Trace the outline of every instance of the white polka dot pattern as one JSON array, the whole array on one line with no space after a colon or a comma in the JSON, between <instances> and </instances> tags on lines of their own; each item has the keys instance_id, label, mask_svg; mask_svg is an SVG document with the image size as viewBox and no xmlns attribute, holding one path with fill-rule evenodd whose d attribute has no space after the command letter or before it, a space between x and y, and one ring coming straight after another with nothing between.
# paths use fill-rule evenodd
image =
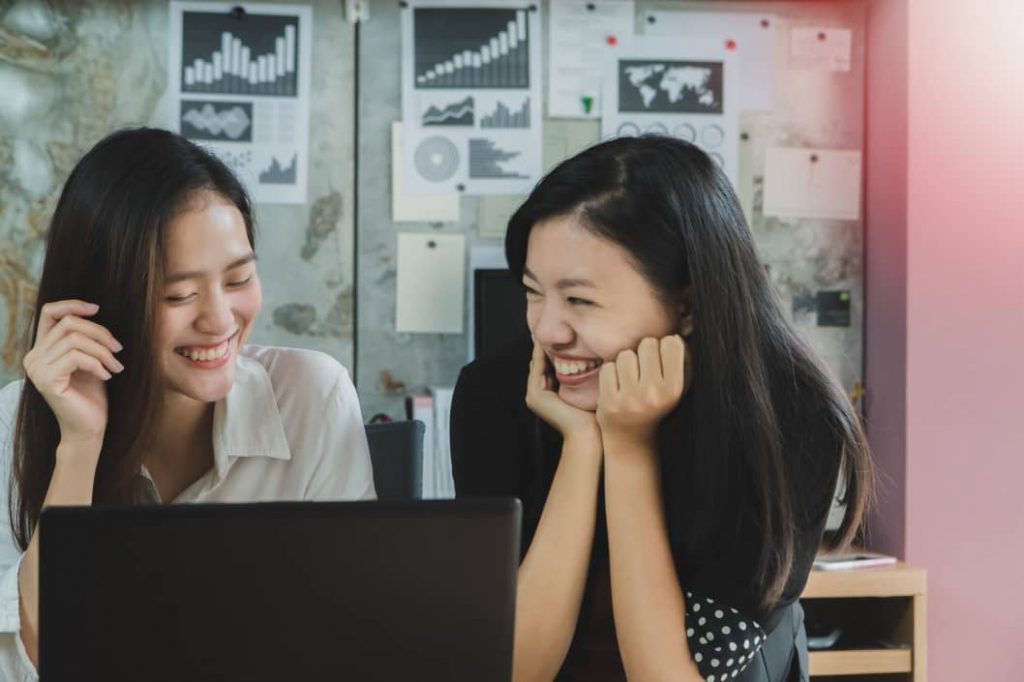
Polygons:
<instances>
[{"instance_id":1,"label":"white polka dot pattern","mask_svg":"<svg viewBox=\"0 0 1024 682\"><path fill-rule=\"evenodd\" d=\"M706 682L726 682L738 676L751 662L764 643L765 633L759 624L739 613L736 609L718 604L713 599L686 592L686 633L692 657Z\"/></svg>"}]
</instances>

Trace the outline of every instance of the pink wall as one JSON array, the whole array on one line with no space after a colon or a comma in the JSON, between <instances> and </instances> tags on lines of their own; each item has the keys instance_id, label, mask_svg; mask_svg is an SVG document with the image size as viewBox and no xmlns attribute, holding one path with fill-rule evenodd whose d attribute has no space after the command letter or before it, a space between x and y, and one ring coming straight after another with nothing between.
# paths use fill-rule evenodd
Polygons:
<instances>
[{"instance_id":1,"label":"pink wall","mask_svg":"<svg viewBox=\"0 0 1024 682\"><path fill-rule=\"evenodd\" d=\"M865 380L867 388L865 403L866 427L879 475L878 504L870 519L866 543L872 550L905 557L906 503L905 486L906 428L907 255L907 144L908 122L907 97L908 58L907 43L908 21L907 0L875 0L867 5L865 129Z\"/></svg>"},{"instance_id":2,"label":"pink wall","mask_svg":"<svg viewBox=\"0 0 1024 682\"><path fill-rule=\"evenodd\" d=\"M907 341L906 560L929 570L929 679L933 682L971 680L1018 682L1024 678L1024 288L1024 47L1021 42L1024 8L1022 0L909 0L909 142L907 200Z\"/></svg>"}]
</instances>

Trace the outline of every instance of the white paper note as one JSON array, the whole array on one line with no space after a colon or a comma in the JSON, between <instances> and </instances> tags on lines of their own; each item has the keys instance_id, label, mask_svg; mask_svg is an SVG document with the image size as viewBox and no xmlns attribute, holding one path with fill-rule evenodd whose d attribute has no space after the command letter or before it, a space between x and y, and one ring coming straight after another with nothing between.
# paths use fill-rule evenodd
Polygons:
<instances>
[{"instance_id":1,"label":"white paper note","mask_svg":"<svg viewBox=\"0 0 1024 682\"><path fill-rule=\"evenodd\" d=\"M645 35L675 37L683 45L692 40L705 40L712 38L719 41L729 50L737 52L740 59L741 109L745 111L770 110L774 109L774 85L777 17L772 14L744 12L702 12L671 10L652 10L645 13Z\"/></svg>"},{"instance_id":2,"label":"white paper note","mask_svg":"<svg viewBox=\"0 0 1024 682\"><path fill-rule=\"evenodd\" d=\"M716 40L692 40L682 44L669 37L651 38L647 37L619 46L607 53L602 125L602 134L604 138L634 136L649 133L674 136L701 147L723 170L735 187L738 183L738 163L740 91L738 55Z\"/></svg>"},{"instance_id":3,"label":"white paper note","mask_svg":"<svg viewBox=\"0 0 1024 682\"><path fill-rule=\"evenodd\" d=\"M310 5L250 4L240 19L232 13L237 3L170 2L170 43L168 67L169 118L173 130L208 148L237 174L256 203L302 204L306 202L312 50L313 13Z\"/></svg>"},{"instance_id":4,"label":"white paper note","mask_svg":"<svg viewBox=\"0 0 1024 682\"><path fill-rule=\"evenodd\" d=\"M796 68L805 68L841 72L849 72L851 67L852 31L848 29L817 27L794 27L791 31L790 66Z\"/></svg>"},{"instance_id":5,"label":"white paper note","mask_svg":"<svg viewBox=\"0 0 1024 682\"><path fill-rule=\"evenodd\" d=\"M468 3L463 0L407 0L401 10L402 46L402 107L404 124L405 190L411 194L521 194L528 191L540 177L542 165L541 9L539 2L528 5L514 0Z\"/></svg>"},{"instance_id":6,"label":"white paper note","mask_svg":"<svg viewBox=\"0 0 1024 682\"><path fill-rule=\"evenodd\" d=\"M785 217L857 220L860 216L862 154L857 150L836 150L793 148L769 148L767 152L764 185L764 214Z\"/></svg>"},{"instance_id":7,"label":"white paper note","mask_svg":"<svg viewBox=\"0 0 1024 682\"><path fill-rule=\"evenodd\" d=\"M601 114L600 97L602 80L604 72L604 53L607 48L633 36L635 5L632 0L557 0L550 3L548 103L548 113L550 117L599 119Z\"/></svg>"},{"instance_id":8,"label":"white paper note","mask_svg":"<svg viewBox=\"0 0 1024 682\"><path fill-rule=\"evenodd\" d=\"M392 127L392 222L458 222L460 215L460 198L458 194L446 195L408 195L404 190L404 165L402 127L402 122L393 122Z\"/></svg>"},{"instance_id":9,"label":"white paper note","mask_svg":"<svg viewBox=\"0 0 1024 682\"><path fill-rule=\"evenodd\" d=\"M435 333L462 333L465 284L465 235L459 234L399 233L397 243L396 330L400 332Z\"/></svg>"}]
</instances>

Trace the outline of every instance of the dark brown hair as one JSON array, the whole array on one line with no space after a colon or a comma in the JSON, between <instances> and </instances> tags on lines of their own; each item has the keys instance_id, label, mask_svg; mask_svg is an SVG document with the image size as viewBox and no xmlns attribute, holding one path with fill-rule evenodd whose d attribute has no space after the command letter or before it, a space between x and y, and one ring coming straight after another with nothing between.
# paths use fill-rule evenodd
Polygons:
<instances>
[{"instance_id":1,"label":"dark brown hair","mask_svg":"<svg viewBox=\"0 0 1024 682\"><path fill-rule=\"evenodd\" d=\"M93 503L130 503L138 500L135 482L150 435L161 408L163 389L159 366L154 362L157 310L161 300L166 226L197 191L210 190L233 202L243 217L250 243L254 245L254 228L250 202L242 185L228 168L213 155L175 133L158 129L140 128L117 131L96 144L76 165L64 186L49 227L44 265L38 292L30 345L34 345L39 312L45 303L77 298L100 305L93 321L107 328L125 347L118 357L126 369L107 382L108 420L94 482ZM23 550L34 532L52 476L60 433L56 418L39 391L27 379L22 390L15 426L9 508L13 535Z\"/></svg>"},{"instance_id":2,"label":"dark brown hair","mask_svg":"<svg viewBox=\"0 0 1024 682\"><path fill-rule=\"evenodd\" d=\"M522 278L530 231L540 221L577 212L584 227L623 248L657 290L669 300L691 291L695 328L687 342L694 356L694 386L662 426L660 437L666 517L677 565L684 554L706 555L731 542L742 519L753 519L761 539L754 568L765 609L780 599L790 577L801 531L822 523L831 503L836 469L845 483L846 514L838 532L825 538L832 547L848 544L860 527L873 487L872 463L860 421L849 400L814 353L784 318L729 180L711 157L693 145L668 137L648 136L607 141L564 161L543 179L509 221L505 247L510 269ZM814 504L805 504L809 492L797 484L811 479Z\"/></svg>"}]
</instances>

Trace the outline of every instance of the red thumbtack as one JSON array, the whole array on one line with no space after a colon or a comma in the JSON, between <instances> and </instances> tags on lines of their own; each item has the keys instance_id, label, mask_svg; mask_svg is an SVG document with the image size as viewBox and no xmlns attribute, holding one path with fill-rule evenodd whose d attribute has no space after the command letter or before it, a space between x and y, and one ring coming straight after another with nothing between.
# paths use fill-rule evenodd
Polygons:
<instances>
[{"instance_id":1,"label":"red thumbtack","mask_svg":"<svg viewBox=\"0 0 1024 682\"><path fill-rule=\"evenodd\" d=\"M726 48L729 50L735 50L737 46L736 40L730 39L726 41Z\"/></svg>"},{"instance_id":2,"label":"red thumbtack","mask_svg":"<svg viewBox=\"0 0 1024 682\"><path fill-rule=\"evenodd\" d=\"M769 28L770 26L770 21L767 19L762 19L760 23L761 27L764 28Z\"/></svg>"},{"instance_id":3,"label":"red thumbtack","mask_svg":"<svg viewBox=\"0 0 1024 682\"><path fill-rule=\"evenodd\" d=\"M825 41L827 38L827 34L824 32L819 32L817 36L818 40L821 41Z\"/></svg>"},{"instance_id":4,"label":"red thumbtack","mask_svg":"<svg viewBox=\"0 0 1024 682\"><path fill-rule=\"evenodd\" d=\"M607 44L611 46L615 46L617 43L617 37L613 35L609 35L607 38Z\"/></svg>"}]
</instances>

